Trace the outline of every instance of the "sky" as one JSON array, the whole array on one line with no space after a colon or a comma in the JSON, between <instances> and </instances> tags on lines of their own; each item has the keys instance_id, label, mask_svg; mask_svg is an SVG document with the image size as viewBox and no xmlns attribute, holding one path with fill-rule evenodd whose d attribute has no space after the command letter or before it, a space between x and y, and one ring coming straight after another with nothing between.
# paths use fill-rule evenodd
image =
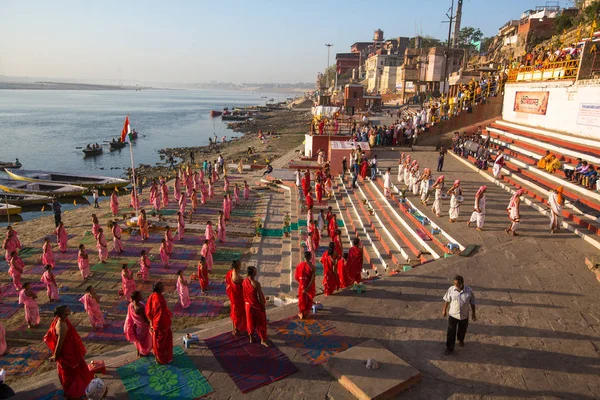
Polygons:
<instances>
[{"instance_id":1,"label":"sky","mask_svg":"<svg viewBox=\"0 0 600 400\"><path fill-rule=\"evenodd\" d=\"M147 1L0 0L0 75L79 80L95 83L122 83L129 84L158 82L193 83L214 81L227 82L269 82L280 83L315 82L316 74L327 67L327 43L332 43L330 62L335 63L335 52L348 52L352 42L372 40L374 30L382 29L386 38L421 34L446 39L448 26L444 24L451 0L382 0L378 1L348 0L282 0L228 1L200 0ZM499 27L511 19L518 19L523 11L545 3L545 0L464 0L462 26L480 27L485 36L495 35ZM568 6L564 0L559 5Z\"/></svg>"}]
</instances>

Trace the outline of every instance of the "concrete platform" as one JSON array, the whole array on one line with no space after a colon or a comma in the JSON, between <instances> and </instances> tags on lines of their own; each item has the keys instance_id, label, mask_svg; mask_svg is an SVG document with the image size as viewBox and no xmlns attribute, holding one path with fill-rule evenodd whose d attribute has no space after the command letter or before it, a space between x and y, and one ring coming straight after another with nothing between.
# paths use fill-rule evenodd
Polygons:
<instances>
[{"instance_id":1,"label":"concrete platform","mask_svg":"<svg viewBox=\"0 0 600 400\"><path fill-rule=\"evenodd\" d=\"M358 399L389 399L406 390L420 381L421 377L420 372L374 340L370 340L330 357L325 367L338 382ZM370 358L376 359L380 366L378 370L366 369L366 361Z\"/></svg>"}]
</instances>

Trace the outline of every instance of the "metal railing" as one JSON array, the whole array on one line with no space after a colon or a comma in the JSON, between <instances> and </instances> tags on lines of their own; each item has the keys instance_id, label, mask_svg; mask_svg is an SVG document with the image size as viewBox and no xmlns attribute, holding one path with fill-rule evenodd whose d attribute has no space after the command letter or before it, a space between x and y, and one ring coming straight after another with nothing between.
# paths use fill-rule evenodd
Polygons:
<instances>
[{"instance_id":1,"label":"metal railing","mask_svg":"<svg viewBox=\"0 0 600 400\"><path fill-rule=\"evenodd\" d=\"M524 66L517 68L510 69L507 74L508 75L507 82L521 82L538 81L553 80L576 79L579 69L580 59L547 63L540 65Z\"/></svg>"}]
</instances>

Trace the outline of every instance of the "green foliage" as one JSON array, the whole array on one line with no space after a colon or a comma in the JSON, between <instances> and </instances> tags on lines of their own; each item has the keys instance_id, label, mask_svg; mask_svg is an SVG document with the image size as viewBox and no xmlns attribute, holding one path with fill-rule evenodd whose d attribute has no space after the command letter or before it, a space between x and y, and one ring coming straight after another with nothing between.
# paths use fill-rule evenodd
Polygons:
<instances>
[{"instance_id":1,"label":"green foliage","mask_svg":"<svg viewBox=\"0 0 600 400\"><path fill-rule=\"evenodd\" d=\"M442 41L439 39L427 35L421 37L422 47L423 48L438 47L443 45ZM409 41L409 48L415 48L415 42L416 38L412 37Z\"/></svg>"},{"instance_id":2,"label":"green foliage","mask_svg":"<svg viewBox=\"0 0 600 400\"><path fill-rule=\"evenodd\" d=\"M334 85L336 73L336 68L335 64L333 65L332 65L322 74L321 78L320 83L322 87L329 87Z\"/></svg>"},{"instance_id":3,"label":"green foliage","mask_svg":"<svg viewBox=\"0 0 600 400\"><path fill-rule=\"evenodd\" d=\"M591 22L598 18L600 15L600 0L596 0L583 10L584 17L587 22Z\"/></svg>"},{"instance_id":4,"label":"green foliage","mask_svg":"<svg viewBox=\"0 0 600 400\"><path fill-rule=\"evenodd\" d=\"M458 42L457 44L459 48L467 49L472 50L474 49L472 42L480 42L483 38L483 34L479 28L475 28L467 26L462 28L459 33L458 38Z\"/></svg>"},{"instance_id":5,"label":"green foliage","mask_svg":"<svg viewBox=\"0 0 600 400\"><path fill-rule=\"evenodd\" d=\"M555 30L557 34L561 34L566 30L570 29L574 24L574 19L573 17L562 14L557 18L555 20Z\"/></svg>"}]
</instances>

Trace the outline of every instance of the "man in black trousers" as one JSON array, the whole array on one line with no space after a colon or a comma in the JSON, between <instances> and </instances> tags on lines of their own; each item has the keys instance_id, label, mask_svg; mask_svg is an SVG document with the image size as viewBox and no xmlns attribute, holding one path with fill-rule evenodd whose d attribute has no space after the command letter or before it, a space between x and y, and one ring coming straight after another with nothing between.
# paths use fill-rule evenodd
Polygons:
<instances>
[{"instance_id":1,"label":"man in black trousers","mask_svg":"<svg viewBox=\"0 0 600 400\"><path fill-rule=\"evenodd\" d=\"M472 320L476 322L476 299L470 287L464 285L464 278L460 275L454 276L454 284L448 290L443 298L444 304L442 315L444 317L448 316L448 320L447 337L445 354L449 356L454 350L456 338L458 338L460 347L463 347L469 319L469 311L472 310Z\"/></svg>"}]
</instances>

